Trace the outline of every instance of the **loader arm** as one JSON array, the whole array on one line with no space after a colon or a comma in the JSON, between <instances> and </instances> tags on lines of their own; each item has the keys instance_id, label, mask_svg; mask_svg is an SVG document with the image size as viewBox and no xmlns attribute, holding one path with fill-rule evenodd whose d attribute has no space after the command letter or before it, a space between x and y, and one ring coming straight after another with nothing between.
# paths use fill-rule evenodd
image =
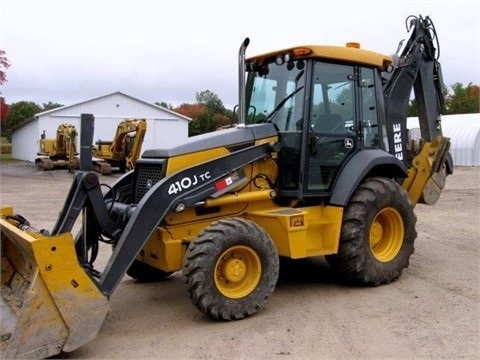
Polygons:
<instances>
[{"instance_id":1,"label":"loader arm","mask_svg":"<svg viewBox=\"0 0 480 360\"><path fill-rule=\"evenodd\" d=\"M132 213L99 280L99 285L102 292L108 296L115 290L126 272L155 229L170 211L180 212L209 197L217 191L215 183L246 165L269 156L273 149L273 144L268 143L242 149L220 158L185 169L163 179L153 186L132 211L132 207L128 207L124 210ZM174 192L169 191L171 185L179 182L186 177L192 178L195 176L200 179L197 184L186 191Z\"/></svg>"},{"instance_id":2,"label":"loader arm","mask_svg":"<svg viewBox=\"0 0 480 360\"><path fill-rule=\"evenodd\" d=\"M97 175L93 172L79 172L76 176L58 219L50 235L55 236L70 232L78 217L82 214L85 227L75 239L75 248L78 261L91 276L100 277L97 286L102 293L108 297L113 293L128 269L155 229L171 211L182 211L201 201L206 199L218 191L215 183L246 165L267 157L273 150L273 145L268 143L242 149L215 160L200 164L178 172L163 179L153 186L137 205L116 203L106 195L106 200L102 195ZM101 274L93 269L93 260L88 260L88 252L95 247L95 239L100 236L105 236L115 242L115 248L105 268ZM170 191L171 184L181 183L182 179L195 177L200 180L187 191ZM128 218L126 225L118 224L111 219L109 213L112 209L117 213L121 213L122 218Z\"/></svg>"},{"instance_id":3,"label":"loader arm","mask_svg":"<svg viewBox=\"0 0 480 360\"><path fill-rule=\"evenodd\" d=\"M403 43L396 68L384 85L384 93L386 109L386 124L388 143L388 150L404 163L409 170L407 179L403 182L403 186L409 193L410 197L414 204L419 202L431 205L437 201L444 186L447 173L445 166L446 159L449 155L450 139L442 135L441 116L444 104L444 98L442 92L443 82L440 64L437 60L437 51L433 42L437 40L434 26L429 17L411 17L407 18L410 39ZM407 142L407 111L412 88L419 111L419 122L423 144L419 153L413 154L409 152Z\"/></svg>"}]
</instances>

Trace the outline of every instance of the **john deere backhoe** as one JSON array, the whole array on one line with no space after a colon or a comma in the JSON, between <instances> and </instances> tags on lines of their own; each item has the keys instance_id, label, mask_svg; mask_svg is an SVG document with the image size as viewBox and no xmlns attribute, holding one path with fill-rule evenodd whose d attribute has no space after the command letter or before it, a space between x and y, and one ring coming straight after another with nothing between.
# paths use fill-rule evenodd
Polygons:
<instances>
[{"instance_id":1,"label":"john deere backhoe","mask_svg":"<svg viewBox=\"0 0 480 360\"><path fill-rule=\"evenodd\" d=\"M40 150L37 154L38 156L35 160L36 165L45 170L51 170L57 168L68 168L69 172L73 172L73 170L79 167L79 160L77 156L76 141L78 134L75 126L70 124L60 124L57 129L56 138L46 138L45 131L42 133L40 140Z\"/></svg>"},{"instance_id":2,"label":"john deere backhoe","mask_svg":"<svg viewBox=\"0 0 480 360\"><path fill-rule=\"evenodd\" d=\"M92 153L94 158L99 158L93 160L93 170L105 175L111 174L112 167L117 168L122 172L133 170L137 159L140 155L141 149L147 126L146 119L125 119L119 123L114 137L112 141L104 141L100 140L93 146Z\"/></svg>"},{"instance_id":3,"label":"john deere backhoe","mask_svg":"<svg viewBox=\"0 0 480 360\"><path fill-rule=\"evenodd\" d=\"M322 46L296 46L249 58L245 57L248 39L241 45L239 53L239 123L231 128L193 137L187 143L171 148L145 151L133 170L120 178L102 194L97 174L89 170L94 116L82 114L80 167L54 228L49 232L36 230L10 208L2 209L2 319L10 319L1 330L5 357L41 358L76 349L96 337L108 310L108 299L126 274L143 281L160 279L182 270L190 299L200 311L214 319L237 320L252 315L263 307L276 286L280 257L296 259L325 256L333 270L353 284L373 287L396 280L408 265L416 237L415 203L436 203L453 166L449 154L449 139L443 136L441 128L442 81L434 27L429 17L407 18L409 37L393 57L361 49L357 43L344 47ZM409 151L406 114L412 89L418 102L423 144L417 154ZM112 253L105 269L94 268L100 241L112 244ZM82 230L74 236L70 231L81 213Z\"/></svg>"}]
</instances>

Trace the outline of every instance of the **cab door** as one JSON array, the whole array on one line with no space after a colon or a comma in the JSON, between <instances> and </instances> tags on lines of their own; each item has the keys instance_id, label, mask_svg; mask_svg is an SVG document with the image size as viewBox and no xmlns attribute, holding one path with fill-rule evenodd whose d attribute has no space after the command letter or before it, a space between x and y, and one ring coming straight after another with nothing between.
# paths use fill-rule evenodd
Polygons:
<instances>
[{"instance_id":1,"label":"cab door","mask_svg":"<svg viewBox=\"0 0 480 360\"><path fill-rule=\"evenodd\" d=\"M356 111L355 100L357 96L355 76L355 70L353 66L320 62L314 62L313 67L311 89L311 98L308 119L306 152L304 194L316 194L330 191L334 182L336 175L348 156L357 149L356 122Z\"/></svg>"}]
</instances>

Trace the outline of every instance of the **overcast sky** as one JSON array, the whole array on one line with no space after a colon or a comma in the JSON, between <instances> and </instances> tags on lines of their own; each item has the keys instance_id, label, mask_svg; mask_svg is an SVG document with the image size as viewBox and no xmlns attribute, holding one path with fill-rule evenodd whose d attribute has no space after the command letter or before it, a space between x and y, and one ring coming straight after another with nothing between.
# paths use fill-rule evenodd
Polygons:
<instances>
[{"instance_id":1,"label":"overcast sky","mask_svg":"<svg viewBox=\"0 0 480 360\"><path fill-rule=\"evenodd\" d=\"M255 0L183 1L75 0L49 1L1 0L0 5L0 49L4 50L12 65L7 71L7 81L0 90L8 104L25 100L41 105L50 101L68 105L118 91L151 103L161 101L175 105L195 102L195 93L208 89L217 94L228 109L237 103L238 75L238 50L245 36L250 38L247 56L296 45L307 44L343 45L350 41L360 42L363 48L389 54L395 53L399 41L406 36L405 20L408 15L430 16L434 23L440 42L440 54L445 84L449 87L457 82L480 84L480 2L459 0L441 1L407 1Z\"/></svg>"}]
</instances>

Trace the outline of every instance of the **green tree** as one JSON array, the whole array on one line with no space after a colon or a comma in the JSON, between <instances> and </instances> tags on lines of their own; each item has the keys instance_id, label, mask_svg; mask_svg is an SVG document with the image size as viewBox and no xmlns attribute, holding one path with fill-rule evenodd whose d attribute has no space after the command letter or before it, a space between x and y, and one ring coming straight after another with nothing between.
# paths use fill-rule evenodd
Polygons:
<instances>
[{"instance_id":1,"label":"green tree","mask_svg":"<svg viewBox=\"0 0 480 360\"><path fill-rule=\"evenodd\" d=\"M479 86L470 83L465 87L460 83L455 83L452 87L453 94L446 95L446 106L447 114L457 114L476 113L480 113L480 105Z\"/></svg>"},{"instance_id":2,"label":"green tree","mask_svg":"<svg viewBox=\"0 0 480 360\"><path fill-rule=\"evenodd\" d=\"M212 116L212 123L214 128L217 129L228 126L232 123L231 118L223 114L217 113Z\"/></svg>"},{"instance_id":3,"label":"green tree","mask_svg":"<svg viewBox=\"0 0 480 360\"><path fill-rule=\"evenodd\" d=\"M411 99L407 111L407 117L418 117L418 107L416 99Z\"/></svg>"},{"instance_id":4,"label":"green tree","mask_svg":"<svg viewBox=\"0 0 480 360\"><path fill-rule=\"evenodd\" d=\"M407 117L418 117L418 104L415 98L414 98L410 100L407 110ZM442 85L442 92L444 99L447 97L448 92L448 88L444 85ZM441 114L445 114L446 113L445 106L445 104L442 104ZM413 89L412 91L412 95L414 95Z\"/></svg>"},{"instance_id":5,"label":"green tree","mask_svg":"<svg viewBox=\"0 0 480 360\"><path fill-rule=\"evenodd\" d=\"M50 101L47 103L43 103L42 107L42 111L45 111L50 110L64 106L63 104L55 103L54 103Z\"/></svg>"},{"instance_id":6,"label":"green tree","mask_svg":"<svg viewBox=\"0 0 480 360\"><path fill-rule=\"evenodd\" d=\"M172 110L174 110L175 107L170 103L166 104L168 103L161 101L163 102L158 102L158 101L154 103L155 105L160 106L167 109Z\"/></svg>"},{"instance_id":7,"label":"green tree","mask_svg":"<svg viewBox=\"0 0 480 360\"><path fill-rule=\"evenodd\" d=\"M4 120L5 122L8 115L9 110L9 106L10 105L6 104L4 97L1 97L0 95L0 121L3 127Z\"/></svg>"},{"instance_id":8,"label":"green tree","mask_svg":"<svg viewBox=\"0 0 480 360\"><path fill-rule=\"evenodd\" d=\"M21 102L14 103L10 105L8 114L2 127L2 136L6 136L10 141L11 137L12 129L17 125L26 120L32 117L37 113L41 112L41 108L36 103L29 101L19 101Z\"/></svg>"},{"instance_id":9,"label":"green tree","mask_svg":"<svg viewBox=\"0 0 480 360\"><path fill-rule=\"evenodd\" d=\"M178 113L193 119L189 124L189 136L197 135L207 131L204 127L205 127L205 122L204 120L208 111L205 105L197 103L195 104L191 104L183 103L178 108L172 109Z\"/></svg>"},{"instance_id":10,"label":"green tree","mask_svg":"<svg viewBox=\"0 0 480 360\"><path fill-rule=\"evenodd\" d=\"M189 136L191 136L206 133L214 130L213 126L212 125L213 123L211 114L207 111L195 118L190 122L189 127Z\"/></svg>"},{"instance_id":11,"label":"green tree","mask_svg":"<svg viewBox=\"0 0 480 360\"><path fill-rule=\"evenodd\" d=\"M197 92L196 95L196 99L197 103L202 104L206 106L209 112L214 113L218 113L222 114L225 112L225 108L222 101L220 99L217 95L209 90L203 90L205 91Z\"/></svg>"},{"instance_id":12,"label":"green tree","mask_svg":"<svg viewBox=\"0 0 480 360\"><path fill-rule=\"evenodd\" d=\"M6 54L5 51L0 49L0 86L2 86L7 80L6 70L10 67L10 63L5 54ZM2 124L2 128L4 125L4 121L5 121L8 114L9 108L9 107L6 103L4 97L0 95L0 120ZM1 91L0 94L1 95Z\"/></svg>"},{"instance_id":13,"label":"green tree","mask_svg":"<svg viewBox=\"0 0 480 360\"><path fill-rule=\"evenodd\" d=\"M189 124L189 136L197 135L217 130L217 129L230 123L229 115L232 116L224 107L223 103L217 95L209 90L206 90L196 93L196 104L183 104L178 108L174 110L179 113L188 116L193 120Z\"/></svg>"},{"instance_id":14,"label":"green tree","mask_svg":"<svg viewBox=\"0 0 480 360\"><path fill-rule=\"evenodd\" d=\"M10 66L11 65L7 57L6 58L6 53L4 50L0 49L0 86L4 84L7 80L6 71ZM0 93L1 95L1 91Z\"/></svg>"}]
</instances>

